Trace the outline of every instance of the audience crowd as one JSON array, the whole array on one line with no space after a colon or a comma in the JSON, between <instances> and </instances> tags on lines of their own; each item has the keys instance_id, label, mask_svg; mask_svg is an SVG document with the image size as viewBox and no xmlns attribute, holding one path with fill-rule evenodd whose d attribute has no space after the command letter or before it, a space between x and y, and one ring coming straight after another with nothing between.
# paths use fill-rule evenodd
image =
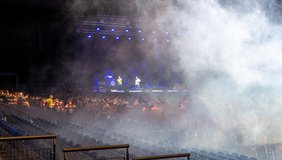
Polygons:
<instances>
[{"instance_id":1,"label":"audience crowd","mask_svg":"<svg viewBox=\"0 0 282 160\"><path fill-rule=\"evenodd\" d=\"M58 112L63 112L72 114L79 110L85 112L90 113L98 117L112 118L122 113L134 112L154 114L160 115L162 118L168 114L178 113L182 113L186 111L188 104L188 95L180 95L176 93L171 93L168 95L163 94L141 93L94 93L90 95L84 96L61 96L65 94L60 94L60 96L55 96L55 94L51 94L47 96L30 95L26 93L20 92L11 92L7 90L0 90L0 102L2 102L18 106L19 107L30 107L31 105L35 107L40 107L43 109L47 109Z\"/></svg>"}]
</instances>

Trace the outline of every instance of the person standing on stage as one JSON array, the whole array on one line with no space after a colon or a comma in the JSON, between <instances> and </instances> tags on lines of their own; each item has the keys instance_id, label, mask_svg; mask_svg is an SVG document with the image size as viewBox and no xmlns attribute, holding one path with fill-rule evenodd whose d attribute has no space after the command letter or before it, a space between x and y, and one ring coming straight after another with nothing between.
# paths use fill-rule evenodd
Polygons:
<instances>
[{"instance_id":1,"label":"person standing on stage","mask_svg":"<svg viewBox=\"0 0 282 160\"><path fill-rule=\"evenodd\" d=\"M119 75L117 79L118 89L122 89L122 79Z\"/></svg>"},{"instance_id":2,"label":"person standing on stage","mask_svg":"<svg viewBox=\"0 0 282 160\"><path fill-rule=\"evenodd\" d=\"M136 75L135 84L136 88L138 88L139 90L140 86L141 79L139 79Z\"/></svg>"}]
</instances>

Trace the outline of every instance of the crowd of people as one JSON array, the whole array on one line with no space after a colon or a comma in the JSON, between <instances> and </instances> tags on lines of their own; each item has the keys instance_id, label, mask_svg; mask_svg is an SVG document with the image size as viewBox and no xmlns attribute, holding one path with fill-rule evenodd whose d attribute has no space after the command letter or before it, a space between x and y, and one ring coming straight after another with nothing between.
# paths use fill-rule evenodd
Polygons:
<instances>
[{"instance_id":1,"label":"crowd of people","mask_svg":"<svg viewBox=\"0 0 282 160\"><path fill-rule=\"evenodd\" d=\"M22 93L24 92L11 92L7 90L0 90L0 102L3 102L8 104L21 106L26 107L30 107L30 104L28 100L29 99L29 95L27 94Z\"/></svg>"},{"instance_id":2,"label":"crowd of people","mask_svg":"<svg viewBox=\"0 0 282 160\"><path fill-rule=\"evenodd\" d=\"M6 90L0 90L0 97L2 97L2 100L0 99L3 103L5 96L7 104L11 104L24 107L30 107L30 105L41 107L43 109L47 109L52 110L58 112L74 113L78 110L85 112L90 113L97 117L101 117L110 118L114 117L122 113L134 112L145 113L155 113L163 117L169 114L174 113L185 112L187 108L189 100L187 96L180 96L175 94L175 96L169 95L160 95L144 93L98 93L85 96L70 96L66 97L62 96L56 96L53 94L46 96L31 95L21 92L11 92Z\"/></svg>"},{"instance_id":3,"label":"crowd of people","mask_svg":"<svg viewBox=\"0 0 282 160\"><path fill-rule=\"evenodd\" d=\"M72 99L68 99L66 105L63 100L58 98L54 98L54 97L55 96L51 95L47 98L38 98L40 99L40 103L39 101L34 101L38 104L39 102L40 107L44 109L49 109L54 110L58 112L63 112L65 111L69 113L73 113L75 111L76 107L77 106L73 103Z\"/></svg>"}]
</instances>

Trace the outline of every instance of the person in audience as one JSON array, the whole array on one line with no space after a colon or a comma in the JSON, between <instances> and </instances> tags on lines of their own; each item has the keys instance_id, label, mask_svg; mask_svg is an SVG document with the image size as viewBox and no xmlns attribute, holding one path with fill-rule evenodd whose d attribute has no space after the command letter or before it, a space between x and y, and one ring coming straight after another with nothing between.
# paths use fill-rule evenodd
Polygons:
<instances>
[{"instance_id":1,"label":"person in audience","mask_svg":"<svg viewBox=\"0 0 282 160\"><path fill-rule=\"evenodd\" d=\"M29 108L30 106L29 101L28 103L27 99L24 99L23 102L23 107L25 107Z\"/></svg>"},{"instance_id":2,"label":"person in audience","mask_svg":"<svg viewBox=\"0 0 282 160\"><path fill-rule=\"evenodd\" d=\"M59 99L55 98L57 99L54 99L54 108L53 106L54 110L56 110L58 113L60 110Z\"/></svg>"},{"instance_id":3,"label":"person in audience","mask_svg":"<svg viewBox=\"0 0 282 160\"><path fill-rule=\"evenodd\" d=\"M54 104L53 99L53 95L50 95L48 99L46 101L48 110L49 109L53 109Z\"/></svg>"},{"instance_id":4,"label":"person in audience","mask_svg":"<svg viewBox=\"0 0 282 160\"><path fill-rule=\"evenodd\" d=\"M59 111L63 111L64 109L64 104L63 100L59 100L58 105Z\"/></svg>"},{"instance_id":5,"label":"person in audience","mask_svg":"<svg viewBox=\"0 0 282 160\"><path fill-rule=\"evenodd\" d=\"M23 96L19 96L17 99L17 104L19 107L23 106Z\"/></svg>"},{"instance_id":6,"label":"person in audience","mask_svg":"<svg viewBox=\"0 0 282 160\"><path fill-rule=\"evenodd\" d=\"M186 107L185 107L184 103L180 103L179 107L179 111L184 112L186 111Z\"/></svg>"},{"instance_id":7,"label":"person in audience","mask_svg":"<svg viewBox=\"0 0 282 160\"><path fill-rule=\"evenodd\" d=\"M75 106L71 100L69 100L65 107L66 111L69 113L73 113L75 111L76 107L76 104Z\"/></svg>"},{"instance_id":8,"label":"person in audience","mask_svg":"<svg viewBox=\"0 0 282 160\"><path fill-rule=\"evenodd\" d=\"M43 109L47 109L47 102L46 98L41 98L40 103L40 107Z\"/></svg>"}]
</instances>

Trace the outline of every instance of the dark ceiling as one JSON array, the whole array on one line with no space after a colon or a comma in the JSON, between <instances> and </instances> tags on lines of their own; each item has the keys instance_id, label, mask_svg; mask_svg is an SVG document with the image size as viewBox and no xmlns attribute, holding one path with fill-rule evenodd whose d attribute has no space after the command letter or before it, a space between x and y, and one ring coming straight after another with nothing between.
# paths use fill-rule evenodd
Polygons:
<instances>
[{"instance_id":1,"label":"dark ceiling","mask_svg":"<svg viewBox=\"0 0 282 160\"><path fill-rule=\"evenodd\" d=\"M136 8L126 7L126 5L131 5L135 1L125 0L118 0L120 1L110 0L105 1L101 0L92 1L94 0L77 1L75 0L26 0L22 1L16 0L0 0L0 17L1 21L0 30L0 50L1 54L0 75L5 75L4 73L18 73L20 78L19 79L19 84L33 84L54 82L54 77L58 77L64 71L62 65L63 58L67 57L69 59L75 56L75 20L76 16L81 15L86 16L98 14L102 13L103 14L124 15L130 13L136 13ZM0 76L0 84L7 83L3 80L7 77Z\"/></svg>"},{"instance_id":2,"label":"dark ceiling","mask_svg":"<svg viewBox=\"0 0 282 160\"><path fill-rule=\"evenodd\" d=\"M0 3L1 5L5 5L22 6L29 6L43 8L58 9L63 7L66 1L67 0L50 0L46 1L42 0L26 0L22 1L16 0L1 0Z\"/></svg>"},{"instance_id":3,"label":"dark ceiling","mask_svg":"<svg viewBox=\"0 0 282 160\"><path fill-rule=\"evenodd\" d=\"M75 31L74 20L76 15L91 16L98 14L106 14L132 16L142 13L144 13L142 9L138 8L135 3L140 3L141 0L68 0L0 0L0 17L1 21L0 30L0 50L1 54L0 73L18 72L20 76L20 82L23 84L35 82L37 83L42 81L35 76L42 73L42 70L49 72L48 67L45 66L52 66L50 70L59 66L63 56L61 55L67 55L71 58L75 54L73 49L74 43L73 39ZM158 7L153 5L147 13L151 13L158 9ZM154 0L142 0L150 6L150 2L154 2ZM281 0L277 0L277 4L282 4ZM1 77L0 75L0 85L1 83Z\"/></svg>"}]
</instances>

